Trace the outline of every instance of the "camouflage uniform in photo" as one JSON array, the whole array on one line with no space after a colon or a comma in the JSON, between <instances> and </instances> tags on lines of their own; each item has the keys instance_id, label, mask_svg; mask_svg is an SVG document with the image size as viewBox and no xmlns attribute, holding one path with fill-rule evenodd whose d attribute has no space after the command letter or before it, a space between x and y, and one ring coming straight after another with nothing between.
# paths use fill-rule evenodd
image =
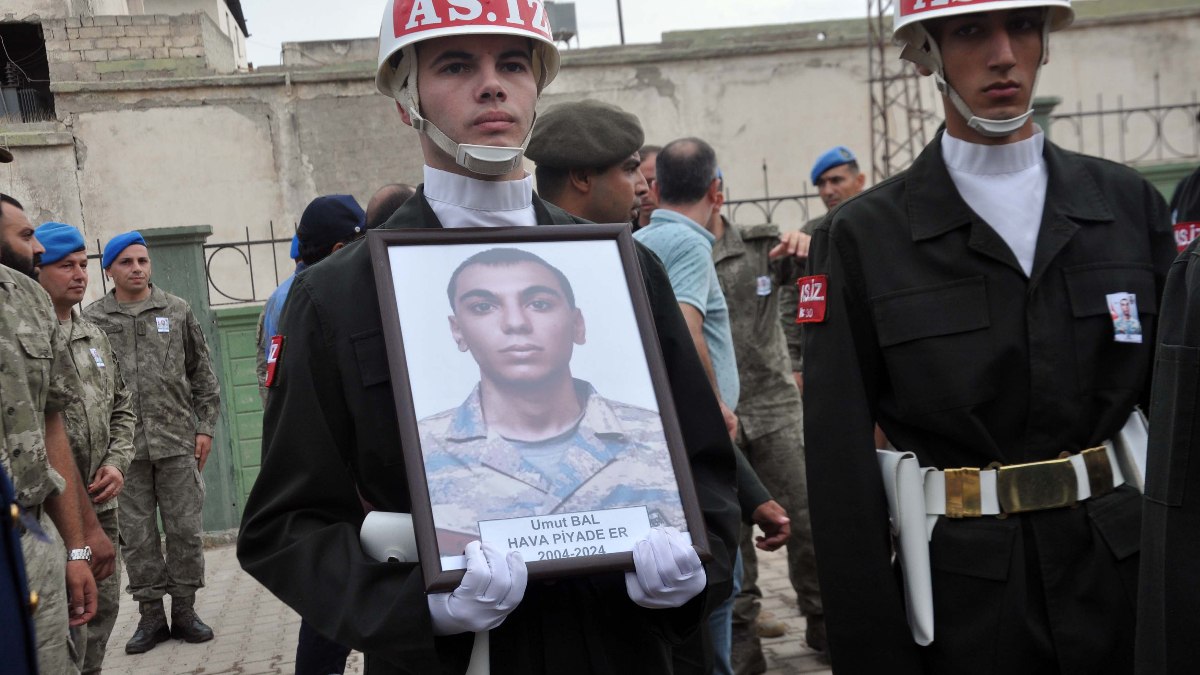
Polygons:
<instances>
[{"instance_id":1,"label":"camouflage uniform in photo","mask_svg":"<svg viewBox=\"0 0 1200 675\"><path fill-rule=\"evenodd\" d=\"M133 304L136 311L120 306L113 291L87 308L83 316L101 328L108 337L133 400L136 422L134 440L135 453L129 469L118 509L130 592L138 603L155 602L167 594L175 598L191 598L204 584L204 562L201 538L204 485L194 456L196 434L213 435L219 412L219 389L202 329L185 301L152 285L148 300ZM155 509L159 510L166 536L166 550L164 559Z\"/></svg>"},{"instance_id":2,"label":"camouflage uniform in photo","mask_svg":"<svg viewBox=\"0 0 1200 675\"><path fill-rule=\"evenodd\" d=\"M1135 317L1131 318L1122 317L1114 321L1114 330L1116 335L1135 336L1140 336L1142 333L1142 326L1140 320Z\"/></svg>"},{"instance_id":3,"label":"camouflage uniform in photo","mask_svg":"<svg viewBox=\"0 0 1200 675\"><path fill-rule=\"evenodd\" d=\"M101 466L111 466L126 475L134 454L133 439L136 419L131 395L125 385L110 343L102 330L74 313L71 322L62 324L69 332L70 353L75 370L80 379L79 400L64 410L67 434L84 485L91 483ZM102 529L116 549L115 573L98 583L97 615L78 634L83 660L82 671L86 674L100 671L109 637L116 622L119 607L122 559L119 544L118 497L103 504L91 503Z\"/></svg>"},{"instance_id":4,"label":"camouflage uniform in photo","mask_svg":"<svg viewBox=\"0 0 1200 675\"><path fill-rule=\"evenodd\" d=\"M779 229L773 225L735 226L726 221L725 234L713 244L713 257L721 286L727 300L742 393L735 412L739 419L737 443L764 484L791 518L791 535L787 543L789 577L803 615L820 615L822 610L809 517L805 474L802 403L792 375L794 367L789 355L787 331L798 335L799 327L795 326L796 282L801 274L800 262L790 256L772 260L767 253L779 243ZM744 570L742 591L735 605L735 621L749 624L758 616L761 593L756 584L757 574L756 556L749 528L743 528L742 547Z\"/></svg>"},{"instance_id":5,"label":"camouflage uniform in photo","mask_svg":"<svg viewBox=\"0 0 1200 675\"><path fill-rule=\"evenodd\" d=\"M10 268L0 265L0 372L0 432L4 440L0 453L0 462L12 479L18 504L37 520L47 537L41 539L33 530L22 533L21 542L30 589L40 597L34 617L40 673L77 673L68 626L68 601L65 582L66 550L43 506L45 500L64 491L67 482L50 464L45 443L45 412L62 411L74 402L79 383L71 364L65 332L58 324L48 295L35 281Z\"/></svg>"},{"instance_id":6,"label":"camouflage uniform in photo","mask_svg":"<svg viewBox=\"0 0 1200 675\"><path fill-rule=\"evenodd\" d=\"M485 520L589 511L646 505L652 524L687 530L677 485L659 413L600 397L589 383L576 379L574 383L578 398L585 404L578 426L558 437L565 451L550 475L521 455L523 443L510 441L489 430L483 416L478 385L461 406L420 420L418 424L435 524L441 541L454 547L479 537L478 521ZM461 555L461 547L450 551L443 546L444 554Z\"/></svg>"}]
</instances>

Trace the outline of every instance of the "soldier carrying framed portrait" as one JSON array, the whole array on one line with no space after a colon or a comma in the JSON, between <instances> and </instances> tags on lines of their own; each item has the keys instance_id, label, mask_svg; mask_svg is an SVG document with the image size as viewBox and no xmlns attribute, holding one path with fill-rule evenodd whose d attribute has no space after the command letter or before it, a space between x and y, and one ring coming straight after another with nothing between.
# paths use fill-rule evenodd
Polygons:
<instances>
[{"instance_id":1,"label":"soldier carrying framed portrait","mask_svg":"<svg viewBox=\"0 0 1200 675\"><path fill-rule=\"evenodd\" d=\"M633 243L627 225L588 225L565 227L371 231L369 239L413 511L413 526L426 589L431 592L456 588L465 570L464 546L474 540L523 555L532 579L633 569L632 547L655 527L674 527L687 536L703 560L709 558L707 539Z\"/></svg>"}]
</instances>

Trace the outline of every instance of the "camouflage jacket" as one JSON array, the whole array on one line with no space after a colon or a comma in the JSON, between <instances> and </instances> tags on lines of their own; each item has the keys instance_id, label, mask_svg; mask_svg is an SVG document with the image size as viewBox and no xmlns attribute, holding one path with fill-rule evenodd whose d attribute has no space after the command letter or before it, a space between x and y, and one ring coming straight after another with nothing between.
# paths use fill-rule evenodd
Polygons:
<instances>
[{"instance_id":1,"label":"camouflage jacket","mask_svg":"<svg viewBox=\"0 0 1200 675\"><path fill-rule=\"evenodd\" d=\"M79 400L65 409L66 429L76 462L85 484L90 482L99 468L106 465L125 473L134 454L133 439L136 419L131 395L124 383L109 340L99 328L76 314L68 326L70 354L81 383ZM92 504L97 513L117 508L118 500L114 499L100 505Z\"/></svg>"},{"instance_id":2,"label":"camouflage jacket","mask_svg":"<svg viewBox=\"0 0 1200 675\"><path fill-rule=\"evenodd\" d=\"M794 366L789 355L787 332L795 333L794 340L799 341L799 326L795 324L796 282L801 273L798 260L788 257L771 260L767 254L779 241L779 229L773 225L735 226L726 221L725 234L714 243L713 256L718 278L729 306L731 327L742 393L736 411L748 438L755 439L795 421L799 414L800 398L792 376Z\"/></svg>"},{"instance_id":3,"label":"camouflage jacket","mask_svg":"<svg viewBox=\"0 0 1200 675\"><path fill-rule=\"evenodd\" d=\"M461 406L420 420L418 425L435 523L439 531L478 535L478 521L647 505L653 524L670 525L686 530L679 494L659 415L655 412L602 398L588 382L576 379L574 384L580 400L585 402L583 416L575 429L560 443L568 448L550 473L521 456L521 448L539 444L512 442L489 430L483 416L478 385Z\"/></svg>"},{"instance_id":4,"label":"camouflage jacket","mask_svg":"<svg viewBox=\"0 0 1200 675\"><path fill-rule=\"evenodd\" d=\"M0 265L0 408L0 434L3 438L0 461L12 479L19 504L33 508L65 488L64 478L51 467L45 447L45 413L63 410L73 402L80 383L71 365L65 333L59 325L46 292L33 280L10 268Z\"/></svg>"},{"instance_id":5,"label":"camouflage jacket","mask_svg":"<svg viewBox=\"0 0 1200 675\"><path fill-rule=\"evenodd\" d=\"M84 311L84 317L101 328L107 335L121 368L124 380L133 397L136 419L134 459L155 460L194 453L196 434L213 435L219 412L220 392L201 327L184 300L153 286L149 301L136 316L122 308L111 291Z\"/></svg>"}]
</instances>

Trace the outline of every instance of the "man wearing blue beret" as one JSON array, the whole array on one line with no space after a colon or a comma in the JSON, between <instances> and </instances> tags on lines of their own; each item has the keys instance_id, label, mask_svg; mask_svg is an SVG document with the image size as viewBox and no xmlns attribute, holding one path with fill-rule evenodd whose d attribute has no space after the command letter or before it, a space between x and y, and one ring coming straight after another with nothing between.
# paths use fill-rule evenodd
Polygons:
<instances>
[{"instance_id":1,"label":"man wearing blue beret","mask_svg":"<svg viewBox=\"0 0 1200 675\"><path fill-rule=\"evenodd\" d=\"M125 385L108 339L102 330L82 317L76 308L86 292L88 281L88 260L84 238L77 228L61 223L45 223L34 231L45 250L41 257L38 281L49 295L57 317L67 336L71 362L81 381L77 399L64 409L67 435L79 473L82 477L104 541L100 542L113 556L106 570L93 569L98 585L97 615L77 635L76 649L82 661L81 670L85 675L100 672L110 634L117 618L120 595L120 557L114 547L119 540L118 497L124 485L124 477L134 453L133 438L135 424L132 397ZM92 518L85 509L85 521Z\"/></svg>"},{"instance_id":2,"label":"man wearing blue beret","mask_svg":"<svg viewBox=\"0 0 1200 675\"><path fill-rule=\"evenodd\" d=\"M98 325L108 336L133 398L136 417L134 456L125 475L125 489L118 508L130 592L139 603L141 620L125 652L142 654L170 637L197 643L213 639L213 631L194 613L195 592L204 585L204 560L201 540L204 485L201 473L208 456L219 411L219 388L202 330L186 301L151 284L151 261L146 242L137 231L115 236L104 248L101 265L114 283L114 289L86 309L83 316ZM165 560L161 548L156 512L160 514L166 536ZM163 595L172 596L170 631L165 616Z\"/></svg>"},{"instance_id":3,"label":"man wearing blue beret","mask_svg":"<svg viewBox=\"0 0 1200 675\"><path fill-rule=\"evenodd\" d=\"M860 169L855 154L846 146L836 146L822 154L815 163L811 171L810 178L827 210L831 211L839 204L856 195L864 189L866 176ZM812 219L803 226L802 231L810 236L818 223L824 219L824 214Z\"/></svg>"}]
</instances>

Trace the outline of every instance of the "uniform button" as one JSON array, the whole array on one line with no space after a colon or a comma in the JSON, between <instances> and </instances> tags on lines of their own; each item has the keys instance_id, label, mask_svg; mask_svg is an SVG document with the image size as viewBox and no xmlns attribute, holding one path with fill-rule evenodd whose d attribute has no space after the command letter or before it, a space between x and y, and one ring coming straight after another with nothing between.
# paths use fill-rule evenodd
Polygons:
<instances>
[{"instance_id":1,"label":"uniform button","mask_svg":"<svg viewBox=\"0 0 1200 675\"><path fill-rule=\"evenodd\" d=\"M10 505L10 518L12 526L15 527L19 521L20 517L20 508L15 502Z\"/></svg>"},{"instance_id":2,"label":"uniform button","mask_svg":"<svg viewBox=\"0 0 1200 675\"><path fill-rule=\"evenodd\" d=\"M15 414L15 408L11 406L7 408L7 414L11 416Z\"/></svg>"},{"instance_id":3,"label":"uniform button","mask_svg":"<svg viewBox=\"0 0 1200 675\"><path fill-rule=\"evenodd\" d=\"M20 448L18 448L14 450L12 454L14 458L15 458L19 457L22 451Z\"/></svg>"},{"instance_id":4,"label":"uniform button","mask_svg":"<svg viewBox=\"0 0 1200 675\"><path fill-rule=\"evenodd\" d=\"M40 599L38 593L35 591L31 591L29 595L29 612L32 616L37 610L39 603Z\"/></svg>"}]
</instances>

